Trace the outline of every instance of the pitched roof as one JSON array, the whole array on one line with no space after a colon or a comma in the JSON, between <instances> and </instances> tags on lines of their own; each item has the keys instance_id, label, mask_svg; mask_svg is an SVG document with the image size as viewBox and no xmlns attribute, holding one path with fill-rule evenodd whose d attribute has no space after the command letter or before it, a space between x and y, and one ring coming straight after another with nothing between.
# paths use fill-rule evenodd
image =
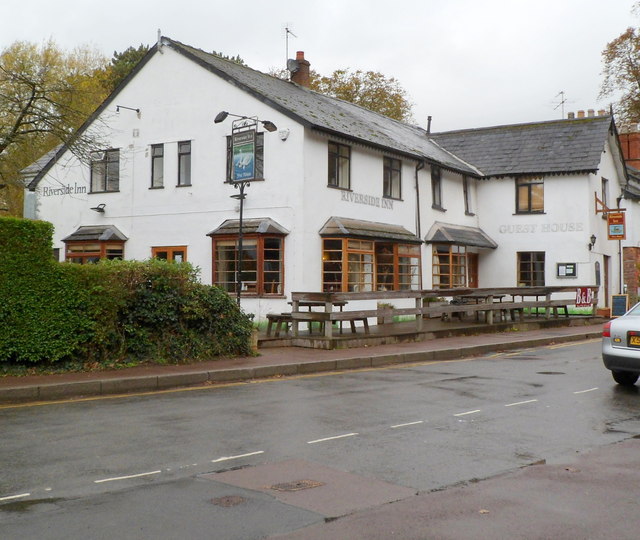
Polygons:
<instances>
[{"instance_id":1,"label":"pitched roof","mask_svg":"<svg viewBox=\"0 0 640 540\"><path fill-rule=\"evenodd\" d=\"M394 240L412 243L422 243L421 239L405 228L399 225L332 216L327 221L318 233L322 236L350 237Z\"/></svg>"},{"instance_id":2,"label":"pitched roof","mask_svg":"<svg viewBox=\"0 0 640 540\"><path fill-rule=\"evenodd\" d=\"M560 120L535 123L508 125L484 128L437 133L431 135L434 140L452 153L477 167L488 177L530 174L540 174L593 172L597 170L612 121L610 115L569 120Z\"/></svg>"},{"instance_id":3,"label":"pitched roof","mask_svg":"<svg viewBox=\"0 0 640 540\"><path fill-rule=\"evenodd\" d=\"M435 162L444 167L477 176L479 171L429 140L426 130L397 121L349 102L326 96L294 83L271 76L165 37L162 41L166 45L194 60L207 69L215 73L286 115L308 127L413 157Z\"/></svg>"},{"instance_id":4,"label":"pitched roof","mask_svg":"<svg viewBox=\"0 0 640 540\"><path fill-rule=\"evenodd\" d=\"M499 245L494 241L480 228L452 224L448 224L435 221L425 238L426 243L454 244L461 245L495 249Z\"/></svg>"}]
</instances>

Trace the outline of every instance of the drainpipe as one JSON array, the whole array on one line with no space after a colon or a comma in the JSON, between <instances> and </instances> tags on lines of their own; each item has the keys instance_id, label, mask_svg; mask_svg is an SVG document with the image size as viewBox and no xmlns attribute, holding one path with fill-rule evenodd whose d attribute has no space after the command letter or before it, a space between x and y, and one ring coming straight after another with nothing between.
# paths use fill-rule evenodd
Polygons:
<instances>
[{"instance_id":1,"label":"drainpipe","mask_svg":"<svg viewBox=\"0 0 640 540\"><path fill-rule=\"evenodd\" d=\"M421 161L417 163L415 170L415 180L416 202L416 225L417 237L421 239L421 231L420 208L420 203L419 188L418 175L419 171L425 167L425 161Z\"/></svg>"}]
</instances>

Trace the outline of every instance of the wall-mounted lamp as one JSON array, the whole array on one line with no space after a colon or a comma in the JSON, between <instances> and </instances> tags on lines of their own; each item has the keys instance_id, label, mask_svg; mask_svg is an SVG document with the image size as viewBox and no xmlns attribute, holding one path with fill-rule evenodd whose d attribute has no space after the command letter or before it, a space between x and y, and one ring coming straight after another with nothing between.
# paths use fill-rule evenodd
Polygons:
<instances>
[{"instance_id":1,"label":"wall-mounted lamp","mask_svg":"<svg viewBox=\"0 0 640 540\"><path fill-rule=\"evenodd\" d=\"M91 207L90 209L96 212L100 213L104 213L106 204L105 203L101 203L95 207Z\"/></svg>"},{"instance_id":2,"label":"wall-mounted lamp","mask_svg":"<svg viewBox=\"0 0 640 540\"><path fill-rule=\"evenodd\" d=\"M220 123L224 121L228 116L236 117L236 118L249 120L261 123L266 131L273 132L277 130L276 125L272 122L268 120L260 120L254 117L249 117L242 115L238 115L230 113L226 111L222 111L218 113L214 119L214 123Z\"/></svg>"},{"instance_id":3,"label":"wall-mounted lamp","mask_svg":"<svg viewBox=\"0 0 640 540\"><path fill-rule=\"evenodd\" d=\"M137 113L138 118L140 118L141 114L141 112L139 108L133 108L125 106L117 105L116 108L116 112L119 113L121 108L122 109L129 110L133 111Z\"/></svg>"},{"instance_id":4,"label":"wall-mounted lamp","mask_svg":"<svg viewBox=\"0 0 640 540\"><path fill-rule=\"evenodd\" d=\"M588 248L590 252L591 251L595 245L596 241L596 235L594 234L592 234L590 238L590 243L588 244Z\"/></svg>"}]
</instances>

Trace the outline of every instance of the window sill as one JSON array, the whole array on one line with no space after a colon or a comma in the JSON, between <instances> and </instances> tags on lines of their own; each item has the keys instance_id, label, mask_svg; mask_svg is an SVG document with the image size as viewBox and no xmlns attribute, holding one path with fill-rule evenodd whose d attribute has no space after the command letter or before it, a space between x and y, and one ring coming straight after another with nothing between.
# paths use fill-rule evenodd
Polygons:
<instances>
[{"instance_id":1,"label":"window sill","mask_svg":"<svg viewBox=\"0 0 640 540\"><path fill-rule=\"evenodd\" d=\"M353 190L349 187L344 187L327 184L327 187L333 189L335 189L343 191L351 191Z\"/></svg>"},{"instance_id":2,"label":"window sill","mask_svg":"<svg viewBox=\"0 0 640 540\"><path fill-rule=\"evenodd\" d=\"M119 190L109 190L107 191L90 191L89 194L97 194L114 193L119 193Z\"/></svg>"},{"instance_id":3,"label":"window sill","mask_svg":"<svg viewBox=\"0 0 640 540\"><path fill-rule=\"evenodd\" d=\"M178 188L191 187L192 187L192 184L178 184L174 187Z\"/></svg>"},{"instance_id":4,"label":"window sill","mask_svg":"<svg viewBox=\"0 0 640 540\"><path fill-rule=\"evenodd\" d=\"M403 199L401 198L397 198L389 196L384 196L383 194L383 199L395 201L403 201Z\"/></svg>"},{"instance_id":5,"label":"window sill","mask_svg":"<svg viewBox=\"0 0 640 540\"><path fill-rule=\"evenodd\" d=\"M472 212L465 212L465 215L468 216L475 216L476 214Z\"/></svg>"},{"instance_id":6,"label":"window sill","mask_svg":"<svg viewBox=\"0 0 640 540\"><path fill-rule=\"evenodd\" d=\"M528 216L533 215L544 215L547 213L543 211L532 211L530 212L516 212L512 215L516 216L519 215L524 215Z\"/></svg>"},{"instance_id":7,"label":"window sill","mask_svg":"<svg viewBox=\"0 0 640 540\"><path fill-rule=\"evenodd\" d=\"M432 205L431 209L437 210L442 212L446 212L447 211L444 207L437 205Z\"/></svg>"},{"instance_id":8,"label":"window sill","mask_svg":"<svg viewBox=\"0 0 640 540\"><path fill-rule=\"evenodd\" d=\"M164 189L164 186L150 186L149 189L151 190Z\"/></svg>"}]
</instances>

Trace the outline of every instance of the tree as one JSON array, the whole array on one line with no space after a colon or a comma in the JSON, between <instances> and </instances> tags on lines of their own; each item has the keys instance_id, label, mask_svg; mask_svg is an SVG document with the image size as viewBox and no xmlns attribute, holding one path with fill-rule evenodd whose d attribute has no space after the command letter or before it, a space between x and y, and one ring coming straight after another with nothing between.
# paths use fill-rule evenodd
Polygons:
<instances>
[{"instance_id":1,"label":"tree","mask_svg":"<svg viewBox=\"0 0 640 540\"><path fill-rule=\"evenodd\" d=\"M640 122L640 34L636 28L630 27L613 41L608 43L602 54L604 66L603 72L604 78L601 88L600 97L605 97L620 93L620 96L615 106L615 112L623 122L635 123Z\"/></svg>"},{"instance_id":2,"label":"tree","mask_svg":"<svg viewBox=\"0 0 640 540\"><path fill-rule=\"evenodd\" d=\"M110 64L105 70L104 85L108 92L111 93L147 53L150 50L148 45L141 44L136 48L131 46L122 52L114 51Z\"/></svg>"},{"instance_id":3,"label":"tree","mask_svg":"<svg viewBox=\"0 0 640 540\"><path fill-rule=\"evenodd\" d=\"M65 144L78 155L86 157L89 151L99 146L100 137L96 129L77 133L77 129L106 96L106 92L95 75L106 67L106 58L89 48L78 48L68 53L60 50L52 40L40 46L26 42L15 42L0 53L0 184L7 186L2 193L10 213L17 214L22 188L20 170L27 166L60 143Z\"/></svg>"},{"instance_id":4,"label":"tree","mask_svg":"<svg viewBox=\"0 0 640 540\"><path fill-rule=\"evenodd\" d=\"M405 90L395 78L388 78L379 72L358 70L353 72L348 69L334 70L331 76L323 76L311 69L310 74L310 85L311 89L323 94L350 102L402 122L412 122L412 105ZM273 76L283 79L289 80L289 72L285 69L272 69L269 73Z\"/></svg>"}]
</instances>

